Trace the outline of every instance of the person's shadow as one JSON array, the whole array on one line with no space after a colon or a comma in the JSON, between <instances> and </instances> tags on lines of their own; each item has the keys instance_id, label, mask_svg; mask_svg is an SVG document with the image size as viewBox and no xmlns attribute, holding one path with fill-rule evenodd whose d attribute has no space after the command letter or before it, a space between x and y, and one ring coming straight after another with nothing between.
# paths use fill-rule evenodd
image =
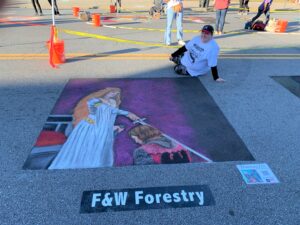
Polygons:
<instances>
[{"instance_id":1,"label":"person's shadow","mask_svg":"<svg viewBox=\"0 0 300 225\"><path fill-rule=\"evenodd\" d=\"M137 52L142 50L139 48L129 48L127 49L120 50L105 52L97 53L84 55L68 58L66 60L67 63L72 63L74 62L86 60L98 58L102 58L107 57L114 54L123 54ZM157 47L150 47L147 49L152 49ZM145 50L144 48L143 50Z\"/></svg>"}]
</instances>

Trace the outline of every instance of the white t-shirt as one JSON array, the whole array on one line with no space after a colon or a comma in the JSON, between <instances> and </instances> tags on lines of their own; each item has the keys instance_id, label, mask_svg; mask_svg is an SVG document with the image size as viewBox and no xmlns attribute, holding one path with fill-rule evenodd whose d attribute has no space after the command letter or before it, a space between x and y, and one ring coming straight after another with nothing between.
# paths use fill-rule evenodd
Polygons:
<instances>
[{"instance_id":1,"label":"white t-shirt","mask_svg":"<svg viewBox=\"0 0 300 225\"><path fill-rule=\"evenodd\" d=\"M197 36L188 42L185 46L187 50L184 54L183 59L182 57L181 62L187 69L188 73L192 76L197 76L206 74L210 69L212 67L213 67L217 66L217 62L219 51L219 47L217 43L213 39L207 43L203 43L200 36Z\"/></svg>"},{"instance_id":2,"label":"white t-shirt","mask_svg":"<svg viewBox=\"0 0 300 225\"><path fill-rule=\"evenodd\" d=\"M167 9L168 9L178 4L182 3L182 0L172 0L168 1L167 5Z\"/></svg>"}]
</instances>

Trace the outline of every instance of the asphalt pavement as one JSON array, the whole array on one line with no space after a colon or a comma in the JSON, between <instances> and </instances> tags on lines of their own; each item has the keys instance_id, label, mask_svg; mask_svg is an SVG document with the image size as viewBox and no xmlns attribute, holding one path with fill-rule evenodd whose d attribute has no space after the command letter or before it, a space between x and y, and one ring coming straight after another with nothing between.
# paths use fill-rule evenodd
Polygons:
<instances>
[{"instance_id":1,"label":"asphalt pavement","mask_svg":"<svg viewBox=\"0 0 300 225\"><path fill-rule=\"evenodd\" d=\"M169 47L163 46L163 32L159 29L164 29L166 21L164 16L157 20L149 18L145 6L140 1L132 11L128 9L117 15L111 14L102 7L98 9L90 9L91 12L100 12L105 26L95 27L72 16L71 3L63 0L62 15L56 17L59 30L59 38L65 41L66 63L54 69L49 64L46 42L50 36L51 15L49 9L44 10L44 17L34 16L33 10L23 1L12 2L1 12L0 29L0 118L2 130L0 132L0 192L1 196L0 225L91 224L170 224L221 225L225 224L260 225L300 225L300 179L299 168L300 130L300 99L272 79L271 76L300 76L300 30L298 5L287 6L285 11L271 13L273 17L286 19L290 22L286 33L263 33L244 31L244 23L254 15L254 11L246 16L237 15L236 9L230 9L226 18L225 34L215 38L221 50L218 66L220 75L227 82L215 83L210 75L199 77L199 79L256 160L251 162L239 161L229 162L144 166L134 166L92 169L64 170L23 170L22 167L41 129L68 80L76 78L176 78L172 63L168 61L168 55L177 49L173 32L173 45ZM172 186L184 186L188 185L209 185L215 204L203 207L152 209L85 214L80 212L81 197L84 191ZM248 163L267 163L279 180L279 184L257 185L246 185L235 165ZM188 31L184 33L184 41L190 40L204 24L214 24L214 12L199 12L196 4L190 3L185 12L183 27ZM66 31L73 31L73 35Z\"/></svg>"}]
</instances>

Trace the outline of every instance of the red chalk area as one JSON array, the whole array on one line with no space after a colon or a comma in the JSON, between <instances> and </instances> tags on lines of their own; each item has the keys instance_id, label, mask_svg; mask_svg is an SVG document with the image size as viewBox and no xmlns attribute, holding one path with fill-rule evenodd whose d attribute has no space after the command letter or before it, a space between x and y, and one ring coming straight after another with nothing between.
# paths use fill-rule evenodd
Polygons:
<instances>
[{"instance_id":1,"label":"red chalk area","mask_svg":"<svg viewBox=\"0 0 300 225\"><path fill-rule=\"evenodd\" d=\"M51 131L42 131L39 136L35 145L36 147L40 147L47 146L63 144L66 140L67 138L63 133Z\"/></svg>"},{"instance_id":2,"label":"red chalk area","mask_svg":"<svg viewBox=\"0 0 300 225\"><path fill-rule=\"evenodd\" d=\"M33 23L30 21L35 21L41 19L38 17L34 17L18 16L19 17L12 16L14 17L9 16L11 17L0 18L0 23L11 24L17 25L34 26L43 26L47 24L43 24Z\"/></svg>"}]
</instances>

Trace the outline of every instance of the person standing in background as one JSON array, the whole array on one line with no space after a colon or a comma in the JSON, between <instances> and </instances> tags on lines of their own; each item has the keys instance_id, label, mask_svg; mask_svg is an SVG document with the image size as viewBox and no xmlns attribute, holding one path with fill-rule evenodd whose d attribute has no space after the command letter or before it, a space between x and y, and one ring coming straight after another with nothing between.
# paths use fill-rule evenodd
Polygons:
<instances>
[{"instance_id":1,"label":"person standing in background","mask_svg":"<svg viewBox=\"0 0 300 225\"><path fill-rule=\"evenodd\" d=\"M209 0L199 0L199 6L202 10L207 11L208 11L209 4Z\"/></svg>"},{"instance_id":2,"label":"person standing in background","mask_svg":"<svg viewBox=\"0 0 300 225\"><path fill-rule=\"evenodd\" d=\"M54 14L56 15L60 15L57 4L56 0L54 0ZM48 0L49 3L52 8L52 1L50 0Z\"/></svg>"},{"instance_id":3,"label":"person standing in background","mask_svg":"<svg viewBox=\"0 0 300 225\"><path fill-rule=\"evenodd\" d=\"M258 8L258 12L256 16L252 18L251 22L252 24L264 13L266 17L266 20L265 25L267 25L269 21L270 17L270 8L273 1L274 0L263 0L263 1Z\"/></svg>"},{"instance_id":4,"label":"person standing in background","mask_svg":"<svg viewBox=\"0 0 300 225\"><path fill-rule=\"evenodd\" d=\"M223 34L223 30L225 22L225 18L227 13L228 8L230 4L230 0L215 0L214 3L214 7L216 11L216 27L215 25L216 34L220 35Z\"/></svg>"},{"instance_id":5,"label":"person standing in background","mask_svg":"<svg viewBox=\"0 0 300 225\"><path fill-rule=\"evenodd\" d=\"M249 12L249 5L248 7L249 0L240 0L239 13L238 13L239 15L246 14L246 16Z\"/></svg>"},{"instance_id":6,"label":"person standing in background","mask_svg":"<svg viewBox=\"0 0 300 225\"><path fill-rule=\"evenodd\" d=\"M43 16L42 10L40 4L39 5L39 0L30 0L32 1L32 5L33 5L35 11L35 15L37 15ZM38 15L38 10L40 11L39 12L39 13ZM37 11L37 6L38 8L38 9Z\"/></svg>"},{"instance_id":7,"label":"person standing in background","mask_svg":"<svg viewBox=\"0 0 300 225\"><path fill-rule=\"evenodd\" d=\"M119 13L121 12L121 0L115 0L114 3L115 6L118 14Z\"/></svg>"},{"instance_id":8,"label":"person standing in background","mask_svg":"<svg viewBox=\"0 0 300 225\"><path fill-rule=\"evenodd\" d=\"M167 45L171 45L171 31L173 19L174 17L176 18L177 36L178 44L182 46L186 44L185 43L183 40L183 30L182 26L183 14L183 5L182 0L170 0L165 2L167 2L167 25L165 33L165 44Z\"/></svg>"}]
</instances>

